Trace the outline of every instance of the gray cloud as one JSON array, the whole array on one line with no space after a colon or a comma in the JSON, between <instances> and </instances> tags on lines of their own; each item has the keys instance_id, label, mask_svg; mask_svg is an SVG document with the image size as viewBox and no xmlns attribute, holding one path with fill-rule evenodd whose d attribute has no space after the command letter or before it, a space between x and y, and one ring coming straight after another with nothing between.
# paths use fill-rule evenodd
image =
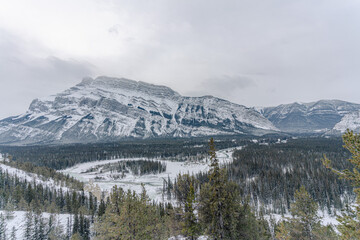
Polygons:
<instances>
[{"instance_id":1,"label":"gray cloud","mask_svg":"<svg viewBox=\"0 0 360 240\"><path fill-rule=\"evenodd\" d=\"M79 62L71 59L65 60L52 56L44 57L37 57L27 52L26 45L22 39L12 35L3 30L0 30L0 53L0 81L2 90L0 96L0 118L22 113L26 111L27 107L34 98L42 97L59 92L79 82L85 76L92 75L92 69L94 68L91 64L84 62Z\"/></svg>"},{"instance_id":2,"label":"gray cloud","mask_svg":"<svg viewBox=\"0 0 360 240\"><path fill-rule=\"evenodd\" d=\"M233 97L235 97L245 91L247 91L252 88L256 88L257 85L255 80L245 76L234 76L222 75L222 76L210 78L205 80L199 84L196 91L189 91L184 94L194 96L209 95L210 93L215 96L226 99L230 99Z\"/></svg>"},{"instance_id":3,"label":"gray cloud","mask_svg":"<svg viewBox=\"0 0 360 240\"><path fill-rule=\"evenodd\" d=\"M26 108L19 102L26 102L26 107L33 98L58 92L78 82L85 75L106 75L118 77L125 77L168 86L185 95L215 95L247 106L262 105L274 105L297 101L302 102L336 98L360 103L358 75L360 77L360 26L360 2L353 0L309 0L299 1L277 0L240 0L218 1L209 0L187 1L169 1L163 0L147 2L134 0L107 1L81 0L70 2L58 2L53 8L45 1L35 8L36 14L30 14L29 21L34 21L33 25L28 25L25 19L16 17L17 21L8 21L7 32L0 30L0 69L1 85L10 102L17 101L10 107L2 106L0 117ZM72 10L65 16L61 14L60 8ZM26 98L13 99L21 92ZM5 21L2 21L0 8L0 28ZM45 23L49 23L47 28L41 29ZM15 38L11 32L16 32Z\"/></svg>"}]
</instances>

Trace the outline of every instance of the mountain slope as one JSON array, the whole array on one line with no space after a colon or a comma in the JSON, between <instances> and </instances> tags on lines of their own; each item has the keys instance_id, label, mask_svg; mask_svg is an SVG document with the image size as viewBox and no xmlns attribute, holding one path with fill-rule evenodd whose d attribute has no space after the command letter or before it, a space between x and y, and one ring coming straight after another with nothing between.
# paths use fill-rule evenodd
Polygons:
<instances>
[{"instance_id":1,"label":"mountain slope","mask_svg":"<svg viewBox=\"0 0 360 240\"><path fill-rule=\"evenodd\" d=\"M344 132L348 129L353 130L356 132L360 132L360 110L345 115L341 120L341 121L336 124L333 129L334 132L338 131L339 132Z\"/></svg>"},{"instance_id":2,"label":"mountain slope","mask_svg":"<svg viewBox=\"0 0 360 240\"><path fill-rule=\"evenodd\" d=\"M27 112L21 115L0 120L0 143L18 143L27 144L49 142L58 143L104 141L110 141L130 137L136 138L159 137L187 137L226 134L238 134L277 130L269 121L260 114L252 109L217 98L211 96L197 97L184 97L167 87L161 86L125 79L120 79L105 77L99 77L95 79L86 78L79 84L59 94L43 99L35 99L31 104Z\"/></svg>"},{"instance_id":3,"label":"mountain slope","mask_svg":"<svg viewBox=\"0 0 360 240\"><path fill-rule=\"evenodd\" d=\"M267 107L260 110L261 114L273 123L275 127L279 128L281 131L288 132L306 133L307 132L324 132L333 129L346 115L351 114L360 110L360 104L353 103L337 100L320 100L320 101L308 103L296 103L280 105L275 107ZM344 128L344 123L341 128Z\"/></svg>"}]
</instances>

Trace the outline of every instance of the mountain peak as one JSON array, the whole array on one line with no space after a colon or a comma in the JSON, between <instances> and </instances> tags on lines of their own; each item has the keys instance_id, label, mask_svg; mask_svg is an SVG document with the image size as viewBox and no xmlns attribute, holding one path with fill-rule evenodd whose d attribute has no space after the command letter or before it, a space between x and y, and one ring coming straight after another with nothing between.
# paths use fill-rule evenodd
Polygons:
<instances>
[{"instance_id":1,"label":"mountain peak","mask_svg":"<svg viewBox=\"0 0 360 240\"><path fill-rule=\"evenodd\" d=\"M170 98L174 97L178 97L181 95L170 88L165 86L152 84L140 81L137 81L125 78L116 78L104 76L100 76L94 79L90 78L84 78L81 83L76 86L89 87L108 91L115 92L119 92L123 91L130 92L135 92L154 96L163 98L166 97Z\"/></svg>"},{"instance_id":2,"label":"mountain peak","mask_svg":"<svg viewBox=\"0 0 360 240\"><path fill-rule=\"evenodd\" d=\"M284 104L274 107L267 107L262 109L262 114L274 124L278 128L283 131L290 132L323 132L333 128L344 116L360 109L360 104L357 104L339 100L334 99L330 100L322 100L306 103L299 103L297 102L289 104Z\"/></svg>"},{"instance_id":3,"label":"mountain peak","mask_svg":"<svg viewBox=\"0 0 360 240\"><path fill-rule=\"evenodd\" d=\"M252 109L211 96L197 97L184 97L168 87L122 78L114 78L102 76L95 78L85 78L77 85L51 97L33 101L26 114L0 121L0 143L35 143L48 142L59 143L78 142L111 141L123 138L172 137L193 137L197 136L262 133L272 132L277 130L268 120Z\"/></svg>"}]
</instances>

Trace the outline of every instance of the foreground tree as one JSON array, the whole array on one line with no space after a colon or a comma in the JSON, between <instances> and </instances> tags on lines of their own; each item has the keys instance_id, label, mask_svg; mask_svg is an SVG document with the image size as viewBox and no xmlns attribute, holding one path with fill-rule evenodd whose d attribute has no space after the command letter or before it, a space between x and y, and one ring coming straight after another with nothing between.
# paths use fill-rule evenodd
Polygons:
<instances>
[{"instance_id":1,"label":"foreground tree","mask_svg":"<svg viewBox=\"0 0 360 240\"><path fill-rule=\"evenodd\" d=\"M286 221L281 222L278 227L276 233L276 238L280 240L320 240L325 239L329 240L334 239L338 239L336 234L333 229L329 226L322 226L320 221L321 219L317 214L318 208L318 204L312 199L310 195L306 190L304 186L301 186L300 189L295 192L295 202L291 206L290 210L292 217Z\"/></svg>"},{"instance_id":2,"label":"foreground tree","mask_svg":"<svg viewBox=\"0 0 360 240\"><path fill-rule=\"evenodd\" d=\"M212 138L209 143L210 151L210 162L209 181L201 185L199 204L199 219L206 234L210 235L214 239L269 239L269 234L262 222L257 220L247 204L242 205L238 189L238 185L228 179L225 169L221 169L216 154L214 142Z\"/></svg>"},{"instance_id":3,"label":"foreground tree","mask_svg":"<svg viewBox=\"0 0 360 240\"><path fill-rule=\"evenodd\" d=\"M304 186L301 186L299 190L295 192L295 202L291 206L290 211L292 215L291 223L292 229L291 234L294 239L307 239L311 240L316 238L314 232L321 226L319 217L317 216L318 204L314 201L306 190Z\"/></svg>"},{"instance_id":4,"label":"foreground tree","mask_svg":"<svg viewBox=\"0 0 360 240\"><path fill-rule=\"evenodd\" d=\"M184 212L184 221L183 234L188 237L192 240L196 239L200 232L199 224L198 223L197 218L194 212L195 204L195 192L192 183L190 183L190 187L189 191L185 205Z\"/></svg>"},{"instance_id":5,"label":"foreground tree","mask_svg":"<svg viewBox=\"0 0 360 240\"><path fill-rule=\"evenodd\" d=\"M323 160L323 164L337 174L343 179L350 180L355 188L354 190L356 197L355 209L348 208L346 212L343 212L342 216L337 219L340 223L337 228L341 234L341 239L360 239L360 175L360 134L356 134L352 131L348 130L343 136L344 147L351 152L352 156L348 161L354 166L352 170L347 169L343 170L339 170L335 169L331 166L331 161L325 156Z\"/></svg>"},{"instance_id":6,"label":"foreground tree","mask_svg":"<svg viewBox=\"0 0 360 240\"><path fill-rule=\"evenodd\" d=\"M234 203L239 199L234 199L234 197L228 192L226 190L227 179L224 171L220 169L219 163L216 157L216 151L213 138L211 138L209 143L210 151L209 150L210 157L210 161L209 182L204 184L201 188L200 197L201 200L199 208L199 215L206 231L206 233L210 235L216 239L225 239L227 235L231 235L231 229L235 228L234 220L235 218L226 219L227 221L225 222L225 216L229 214L228 210L233 207Z\"/></svg>"},{"instance_id":7,"label":"foreground tree","mask_svg":"<svg viewBox=\"0 0 360 240\"><path fill-rule=\"evenodd\" d=\"M157 205L150 202L143 187L143 193L139 195L132 191L124 192L122 189L115 186L112 191L109 202L106 207L105 213L99 218L95 225L96 239L117 239L122 240L129 239L165 239L170 237L165 223L168 220L165 213L162 217L160 209Z\"/></svg>"}]
</instances>

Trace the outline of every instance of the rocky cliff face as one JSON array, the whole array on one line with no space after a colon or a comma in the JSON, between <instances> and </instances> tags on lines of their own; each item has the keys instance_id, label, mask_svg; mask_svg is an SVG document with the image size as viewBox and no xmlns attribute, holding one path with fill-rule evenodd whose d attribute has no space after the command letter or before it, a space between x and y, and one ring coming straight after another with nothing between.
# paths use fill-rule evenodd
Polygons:
<instances>
[{"instance_id":1,"label":"rocky cliff face","mask_svg":"<svg viewBox=\"0 0 360 240\"><path fill-rule=\"evenodd\" d=\"M59 94L43 99L35 99L31 104L27 112L21 115L7 118L0 121L0 143L20 143L24 144L41 143L59 143L105 141L110 141L125 138L172 137L186 137L231 134L247 134L272 131L277 130L270 121L253 109L211 96L197 97L184 97L167 87L129 80L104 77L99 77L95 79L87 78L77 85Z\"/></svg>"}]
</instances>

